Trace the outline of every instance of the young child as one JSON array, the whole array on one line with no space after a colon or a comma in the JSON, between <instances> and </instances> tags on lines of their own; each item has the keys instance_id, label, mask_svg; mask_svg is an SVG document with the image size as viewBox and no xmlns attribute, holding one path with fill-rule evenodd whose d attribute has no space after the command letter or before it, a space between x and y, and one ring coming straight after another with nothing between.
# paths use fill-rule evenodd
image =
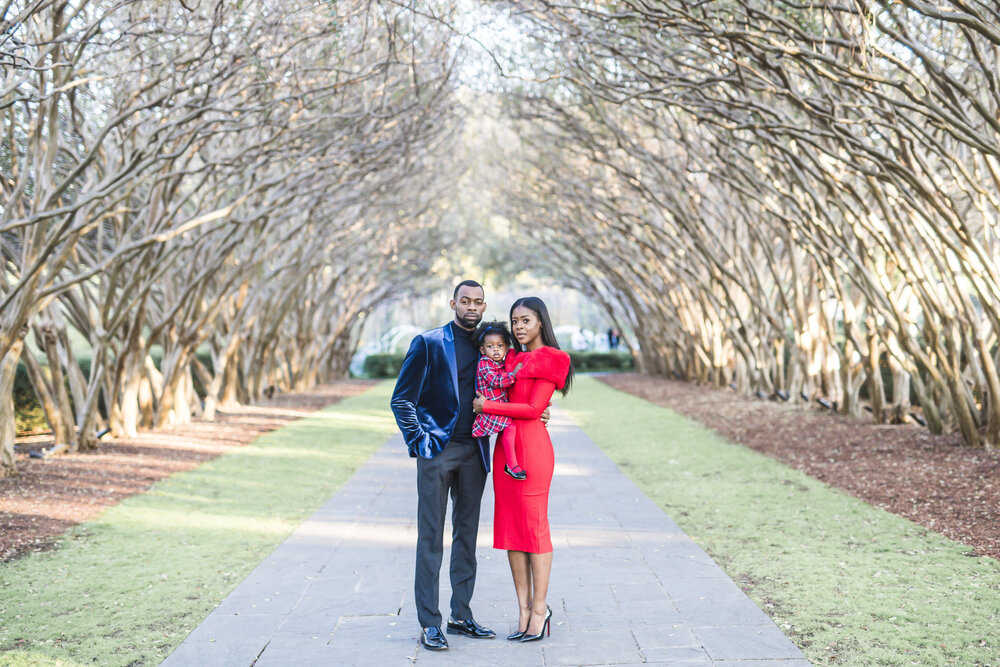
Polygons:
<instances>
[{"instance_id":1,"label":"young child","mask_svg":"<svg viewBox=\"0 0 1000 667\"><path fill-rule=\"evenodd\" d=\"M507 325L503 322L494 321L482 325L478 336L481 357L477 366L475 389L489 400L507 402L507 388L514 384L516 375L523 364L519 364L510 372L505 372L504 360L508 351L512 346L512 341ZM528 474L517 462L514 445L515 439L515 428L510 417L480 413L475 417L472 434L477 437L501 433L500 440L504 451L506 462L504 472L516 480L525 480Z\"/></svg>"}]
</instances>

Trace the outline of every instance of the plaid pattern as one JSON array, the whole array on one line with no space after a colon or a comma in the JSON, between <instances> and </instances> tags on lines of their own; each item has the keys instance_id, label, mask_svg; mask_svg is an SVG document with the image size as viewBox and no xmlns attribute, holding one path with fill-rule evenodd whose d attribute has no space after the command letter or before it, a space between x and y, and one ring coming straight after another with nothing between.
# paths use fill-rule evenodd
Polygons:
<instances>
[{"instance_id":1,"label":"plaid pattern","mask_svg":"<svg viewBox=\"0 0 1000 667\"><path fill-rule=\"evenodd\" d=\"M504 372L504 367L488 357L482 355L477 366L475 387L477 392L484 395L488 400L507 402L507 388L515 383L515 374ZM479 437L499 433L509 426L511 422L511 417L481 413L475 416L472 433L474 437Z\"/></svg>"}]
</instances>

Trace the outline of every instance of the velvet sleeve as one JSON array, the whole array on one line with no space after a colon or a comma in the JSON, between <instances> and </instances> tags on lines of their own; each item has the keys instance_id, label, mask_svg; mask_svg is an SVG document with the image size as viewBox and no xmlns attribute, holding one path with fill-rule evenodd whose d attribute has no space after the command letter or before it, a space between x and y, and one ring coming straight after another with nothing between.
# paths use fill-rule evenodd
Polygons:
<instances>
[{"instance_id":1,"label":"velvet sleeve","mask_svg":"<svg viewBox=\"0 0 1000 667\"><path fill-rule=\"evenodd\" d=\"M510 417L523 420L537 420L548 406L556 387L552 381L537 378L534 383L527 403L511 403L486 400L483 405L483 412L490 414Z\"/></svg>"},{"instance_id":2,"label":"velvet sleeve","mask_svg":"<svg viewBox=\"0 0 1000 667\"><path fill-rule=\"evenodd\" d=\"M390 406L398 426L403 435L411 457L416 455L420 444L426 442L429 436L421 425L417 413L417 405L426 375L428 366L428 355L426 343L422 336L416 336L412 341L403 363L390 402Z\"/></svg>"}]
</instances>

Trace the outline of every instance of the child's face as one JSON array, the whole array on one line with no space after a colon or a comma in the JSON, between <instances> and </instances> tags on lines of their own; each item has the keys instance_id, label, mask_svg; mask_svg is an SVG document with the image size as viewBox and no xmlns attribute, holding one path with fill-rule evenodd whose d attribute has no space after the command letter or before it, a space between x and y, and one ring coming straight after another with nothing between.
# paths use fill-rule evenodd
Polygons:
<instances>
[{"instance_id":1,"label":"child's face","mask_svg":"<svg viewBox=\"0 0 1000 667\"><path fill-rule=\"evenodd\" d=\"M481 354L486 356L498 363L502 362L505 357L508 348L503 337L499 335L491 334L485 337L480 349Z\"/></svg>"}]
</instances>

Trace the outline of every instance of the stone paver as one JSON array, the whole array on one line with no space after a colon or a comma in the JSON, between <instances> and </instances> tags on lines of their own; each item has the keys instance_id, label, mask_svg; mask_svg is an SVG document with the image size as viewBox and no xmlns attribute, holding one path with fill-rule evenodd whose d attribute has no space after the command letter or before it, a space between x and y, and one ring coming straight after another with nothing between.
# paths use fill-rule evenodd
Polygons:
<instances>
[{"instance_id":1,"label":"stone paver","mask_svg":"<svg viewBox=\"0 0 1000 667\"><path fill-rule=\"evenodd\" d=\"M385 444L328 503L305 522L227 597L162 664L172 667L199 665L246 667L333 665L634 665L643 664L802 667L810 664L780 630L664 512L642 494L585 434L556 411L550 426L556 452L556 468L549 502L555 552L549 599L554 612L550 638L524 645L502 639L516 628L517 610L505 553L492 549L492 486L486 485L478 553L479 570L473 607L478 621L497 631L498 640L475 640L448 634L451 650L433 653L420 648L412 592L415 532L415 467L398 435ZM442 571L441 611L447 616L450 592L446 564Z\"/></svg>"}]
</instances>

